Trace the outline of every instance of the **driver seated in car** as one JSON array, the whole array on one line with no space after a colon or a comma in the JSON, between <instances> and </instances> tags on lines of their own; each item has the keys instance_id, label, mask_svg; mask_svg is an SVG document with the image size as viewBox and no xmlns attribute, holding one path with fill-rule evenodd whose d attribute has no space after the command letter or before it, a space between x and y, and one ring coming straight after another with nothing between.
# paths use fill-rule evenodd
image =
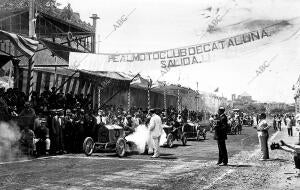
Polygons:
<instances>
[{"instance_id":1,"label":"driver seated in car","mask_svg":"<svg viewBox=\"0 0 300 190\"><path fill-rule=\"evenodd\" d=\"M183 122L183 120L180 114L179 114L176 120L173 124L172 127L173 125L173 132L175 132L179 129L178 128L182 126Z\"/></svg>"},{"instance_id":2,"label":"driver seated in car","mask_svg":"<svg viewBox=\"0 0 300 190\"><path fill-rule=\"evenodd\" d=\"M131 115L127 115L125 119L124 120L124 129L126 132L127 130L129 134L133 133L135 130L134 121L133 123L132 117Z\"/></svg>"},{"instance_id":3,"label":"driver seated in car","mask_svg":"<svg viewBox=\"0 0 300 190\"><path fill-rule=\"evenodd\" d=\"M182 116L179 114L177 118L177 121L180 125L183 121Z\"/></svg>"}]
</instances>

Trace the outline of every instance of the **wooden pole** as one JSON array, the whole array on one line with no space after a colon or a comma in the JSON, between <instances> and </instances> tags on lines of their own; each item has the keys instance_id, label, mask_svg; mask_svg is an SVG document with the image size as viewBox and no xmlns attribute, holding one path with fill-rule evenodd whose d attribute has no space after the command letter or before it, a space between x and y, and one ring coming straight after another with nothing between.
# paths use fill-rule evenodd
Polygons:
<instances>
[{"instance_id":1,"label":"wooden pole","mask_svg":"<svg viewBox=\"0 0 300 190\"><path fill-rule=\"evenodd\" d=\"M57 67L55 66L54 69L55 69L54 72L54 82L53 87L55 87L56 89L57 84L56 83L57 79L56 81L57 77ZM55 55L55 64L56 66L57 64L57 58Z\"/></svg>"},{"instance_id":2,"label":"wooden pole","mask_svg":"<svg viewBox=\"0 0 300 190\"><path fill-rule=\"evenodd\" d=\"M151 107L150 90L152 86L152 81L151 78L148 82L147 95L148 109L149 111Z\"/></svg>"},{"instance_id":3,"label":"wooden pole","mask_svg":"<svg viewBox=\"0 0 300 190\"><path fill-rule=\"evenodd\" d=\"M147 93L147 98L148 106L148 110L150 110L151 106L150 92L150 88L148 86Z\"/></svg>"},{"instance_id":4,"label":"wooden pole","mask_svg":"<svg viewBox=\"0 0 300 190\"><path fill-rule=\"evenodd\" d=\"M98 111L101 107L101 88L102 87L98 86Z\"/></svg>"},{"instance_id":5,"label":"wooden pole","mask_svg":"<svg viewBox=\"0 0 300 190\"><path fill-rule=\"evenodd\" d=\"M121 88L117 91L110 97L105 101L103 103L98 109L100 109L105 105L118 94L122 91L124 90ZM141 75L139 73L133 77L129 82L129 85L137 76Z\"/></svg>"},{"instance_id":6,"label":"wooden pole","mask_svg":"<svg viewBox=\"0 0 300 190\"><path fill-rule=\"evenodd\" d=\"M164 89L164 105L165 113L167 110L167 96L166 89Z\"/></svg>"},{"instance_id":7,"label":"wooden pole","mask_svg":"<svg viewBox=\"0 0 300 190\"><path fill-rule=\"evenodd\" d=\"M128 91L128 113L130 113L131 103L131 91L129 86Z\"/></svg>"},{"instance_id":8,"label":"wooden pole","mask_svg":"<svg viewBox=\"0 0 300 190\"><path fill-rule=\"evenodd\" d=\"M178 114L180 111L180 90L178 85L177 96L177 102L178 110Z\"/></svg>"},{"instance_id":9,"label":"wooden pole","mask_svg":"<svg viewBox=\"0 0 300 190\"><path fill-rule=\"evenodd\" d=\"M35 56L33 55L30 59L29 57L28 66L28 72L27 85L27 89L26 89L28 97L28 100L31 101L32 94L33 90L33 83L34 83L33 79L34 69L33 70L35 60ZM35 38L36 36L35 31L34 14L34 10L35 0L30 0L29 7L29 37L31 38Z\"/></svg>"}]
</instances>

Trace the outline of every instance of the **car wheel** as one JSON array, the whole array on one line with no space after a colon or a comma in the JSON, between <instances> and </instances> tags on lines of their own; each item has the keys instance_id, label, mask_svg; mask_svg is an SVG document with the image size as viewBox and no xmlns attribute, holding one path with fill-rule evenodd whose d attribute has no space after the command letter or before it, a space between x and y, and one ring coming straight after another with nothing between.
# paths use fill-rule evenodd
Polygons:
<instances>
[{"instance_id":1,"label":"car wheel","mask_svg":"<svg viewBox=\"0 0 300 190\"><path fill-rule=\"evenodd\" d=\"M126 150L126 143L125 139L121 138L117 140L116 147L116 152L119 157L124 157L126 153L125 148Z\"/></svg>"},{"instance_id":2,"label":"car wheel","mask_svg":"<svg viewBox=\"0 0 300 190\"><path fill-rule=\"evenodd\" d=\"M198 141L200 141L200 137L201 133L200 130L197 130L197 134L196 139Z\"/></svg>"},{"instance_id":3,"label":"car wheel","mask_svg":"<svg viewBox=\"0 0 300 190\"><path fill-rule=\"evenodd\" d=\"M206 131L207 130L203 129L203 137L205 141L206 139Z\"/></svg>"},{"instance_id":4,"label":"car wheel","mask_svg":"<svg viewBox=\"0 0 300 190\"><path fill-rule=\"evenodd\" d=\"M86 137L88 138L85 138L83 145L83 152L88 156L89 156L93 153L94 147L94 142L92 138L90 137Z\"/></svg>"},{"instance_id":5,"label":"car wheel","mask_svg":"<svg viewBox=\"0 0 300 190\"><path fill-rule=\"evenodd\" d=\"M146 154L147 155L149 151L149 148L147 144L145 145L144 154Z\"/></svg>"},{"instance_id":6,"label":"car wheel","mask_svg":"<svg viewBox=\"0 0 300 190\"><path fill-rule=\"evenodd\" d=\"M182 140L182 144L185 146L187 144L187 140L186 133L183 133L181 140Z\"/></svg>"},{"instance_id":7,"label":"car wheel","mask_svg":"<svg viewBox=\"0 0 300 190\"><path fill-rule=\"evenodd\" d=\"M170 132L170 134L168 134L167 139L167 146L170 148L172 148L174 144L173 143L173 139L174 141L173 136Z\"/></svg>"}]
</instances>

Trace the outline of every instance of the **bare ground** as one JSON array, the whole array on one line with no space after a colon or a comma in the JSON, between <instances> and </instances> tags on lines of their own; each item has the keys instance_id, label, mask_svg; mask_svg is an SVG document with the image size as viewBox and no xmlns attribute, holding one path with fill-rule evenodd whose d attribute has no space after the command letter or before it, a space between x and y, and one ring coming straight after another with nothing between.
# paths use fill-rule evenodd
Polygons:
<instances>
[{"instance_id":1,"label":"bare ground","mask_svg":"<svg viewBox=\"0 0 300 190\"><path fill-rule=\"evenodd\" d=\"M216 142L212 138L212 134L208 134L209 139L201 142L190 140L187 146L182 146L179 141L173 149L166 148L162 148L162 157L158 159L151 159L149 155L144 155L130 154L128 157L120 159L113 153L98 153L88 158L82 154L70 154L37 159L29 161L25 161L6 163L0 163L0 189L286 189L296 189L300 186L297 185L296 169L293 169L292 155L281 151L271 151L270 155L272 159L268 161L259 161L260 153L257 146L258 142L255 129L251 127L244 127L243 135L233 135L229 136L227 143L228 152L230 157L229 162L229 166L216 166L217 154ZM272 141L276 141L285 138L285 132L278 133Z\"/></svg>"}]
</instances>

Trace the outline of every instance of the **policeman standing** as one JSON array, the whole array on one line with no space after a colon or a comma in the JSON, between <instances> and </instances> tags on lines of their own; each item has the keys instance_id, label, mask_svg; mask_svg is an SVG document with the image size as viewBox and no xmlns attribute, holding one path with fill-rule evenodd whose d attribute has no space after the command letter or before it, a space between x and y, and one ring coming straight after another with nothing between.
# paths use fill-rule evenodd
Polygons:
<instances>
[{"instance_id":1,"label":"policeman standing","mask_svg":"<svg viewBox=\"0 0 300 190\"><path fill-rule=\"evenodd\" d=\"M226 166L228 162L228 157L225 140L227 139L227 125L228 125L227 121L227 117L225 114L225 109L224 107L220 107L218 111L218 113L216 117L216 123L215 130L214 139L217 140L219 153L219 159L217 165L222 165Z\"/></svg>"}]
</instances>

